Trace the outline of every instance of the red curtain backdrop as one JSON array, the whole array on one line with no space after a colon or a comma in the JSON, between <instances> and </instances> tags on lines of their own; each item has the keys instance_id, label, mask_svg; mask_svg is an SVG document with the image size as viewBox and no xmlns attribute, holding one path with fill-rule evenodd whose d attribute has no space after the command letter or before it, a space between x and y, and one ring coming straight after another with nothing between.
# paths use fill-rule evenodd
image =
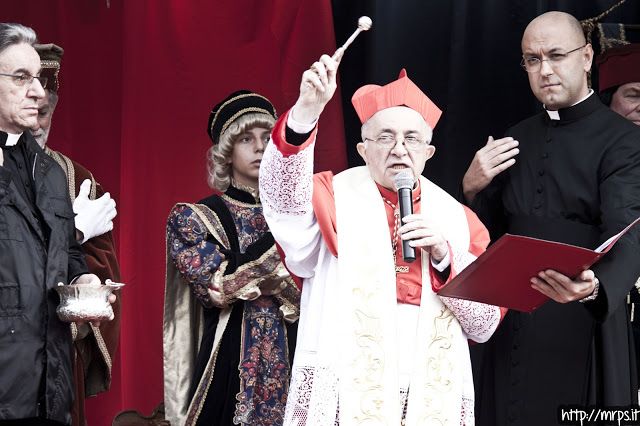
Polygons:
<instances>
[{"instance_id":1,"label":"red curtain backdrop","mask_svg":"<svg viewBox=\"0 0 640 426\"><path fill-rule=\"evenodd\" d=\"M281 114L295 103L302 72L322 54L336 51L330 0L135 0L27 0L3 4L2 21L18 22L33 28L43 43L53 42L65 48L60 75L60 100L53 119L49 145L87 167L116 200L119 214L114 223L117 248L124 283L122 327L119 350L113 365L112 390L87 401L89 426L109 425L116 412L136 408L146 415L163 400L162 363L162 324L165 260L165 223L169 210L178 201L194 202L212 193L206 184L205 154L211 143L205 131L210 109L234 90L247 89L267 96ZM345 142L339 91L322 116L317 148L316 169L338 172L346 168Z\"/></svg>"}]
</instances>

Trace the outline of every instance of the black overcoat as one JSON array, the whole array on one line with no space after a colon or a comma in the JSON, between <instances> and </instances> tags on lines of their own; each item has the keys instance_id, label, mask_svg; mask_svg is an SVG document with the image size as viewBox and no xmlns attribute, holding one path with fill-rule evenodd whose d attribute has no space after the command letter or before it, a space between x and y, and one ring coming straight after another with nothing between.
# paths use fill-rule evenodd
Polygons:
<instances>
[{"instance_id":1,"label":"black overcoat","mask_svg":"<svg viewBox=\"0 0 640 426\"><path fill-rule=\"evenodd\" d=\"M34 182L35 207L22 196L16 185L17 177L7 168L0 165L0 420L29 418L41 416L70 425L73 400L72 339L69 324L61 322L55 313L60 300L54 288L59 282L67 284L74 277L87 271L83 251L75 239L74 216L64 173L60 166L39 147L31 135L25 131L18 142L26 144L28 155L27 163ZM51 232L44 232L40 221L44 221Z\"/></svg>"}]
</instances>

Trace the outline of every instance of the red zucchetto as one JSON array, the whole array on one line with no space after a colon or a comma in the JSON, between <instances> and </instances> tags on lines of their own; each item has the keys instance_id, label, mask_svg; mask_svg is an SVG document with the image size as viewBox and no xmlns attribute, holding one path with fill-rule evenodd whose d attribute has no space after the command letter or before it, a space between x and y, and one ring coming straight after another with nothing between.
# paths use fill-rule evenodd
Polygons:
<instances>
[{"instance_id":1,"label":"red zucchetto","mask_svg":"<svg viewBox=\"0 0 640 426\"><path fill-rule=\"evenodd\" d=\"M609 48L597 57L596 64L599 74L599 91L601 92L606 89L628 83L635 82L640 82L640 43L632 43L626 45Z\"/></svg>"},{"instance_id":2,"label":"red zucchetto","mask_svg":"<svg viewBox=\"0 0 640 426\"><path fill-rule=\"evenodd\" d=\"M362 124L380 110L396 106L405 106L419 112L430 127L434 129L442 113L440 109L409 79L404 68L400 73L398 80L392 82L384 86L372 85L366 85L357 90L352 97L352 102Z\"/></svg>"}]
</instances>

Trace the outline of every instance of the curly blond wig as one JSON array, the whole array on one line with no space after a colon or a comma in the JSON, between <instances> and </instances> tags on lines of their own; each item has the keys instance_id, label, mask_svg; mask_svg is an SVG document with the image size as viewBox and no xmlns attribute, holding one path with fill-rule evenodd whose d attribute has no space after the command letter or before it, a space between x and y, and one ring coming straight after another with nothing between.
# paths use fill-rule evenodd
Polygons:
<instances>
[{"instance_id":1,"label":"curly blond wig","mask_svg":"<svg viewBox=\"0 0 640 426\"><path fill-rule=\"evenodd\" d=\"M210 187L219 191L225 192L230 184L232 172L232 165L227 162L231 157L235 143L239 135L258 127L271 130L275 124L275 119L270 115L259 113L246 114L241 116L230 125L220 137L219 143L210 148L207 153L207 168L208 174L207 181Z\"/></svg>"}]
</instances>

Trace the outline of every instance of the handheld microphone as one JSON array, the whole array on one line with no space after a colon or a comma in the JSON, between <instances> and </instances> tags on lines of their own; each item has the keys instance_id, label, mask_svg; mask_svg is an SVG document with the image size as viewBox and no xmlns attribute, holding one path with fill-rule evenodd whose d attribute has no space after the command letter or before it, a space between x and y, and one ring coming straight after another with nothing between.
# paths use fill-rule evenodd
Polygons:
<instances>
[{"instance_id":1,"label":"handheld microphone","mask_svg":"<svg viewBox=\"0 0 640 426\"><path fill-rule=\"evenodd\" d=\"M414 177L410 171L400 171L394 179L394 185L397 191L398 197L398 202L401 220L408 215L413 214L412 193L412 189L414 185ZM402 250L404 263L410 263L416 260L415 248L409 245L410 240L402 240Z\"/></svg>"}]
</instances>

